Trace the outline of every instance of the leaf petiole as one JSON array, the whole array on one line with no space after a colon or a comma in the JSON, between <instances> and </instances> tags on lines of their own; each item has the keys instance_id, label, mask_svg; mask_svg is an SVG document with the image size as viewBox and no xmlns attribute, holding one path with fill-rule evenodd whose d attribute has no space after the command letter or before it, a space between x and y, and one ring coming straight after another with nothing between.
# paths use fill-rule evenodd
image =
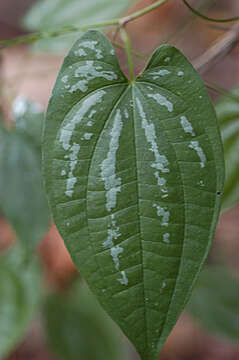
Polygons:
<instances>
[{"instance_id":1,"label":"leaf petiole","mask_svg":"<svg viewBox=\"0 0 239 360\"><path fill-rule=\"evenodd\" d=\"M124 44L124 48L127 56L129 72L129 80L132 81L134 80L134 72L132 56L131 47L131 42L130 38L127 33L124 27L121 27L120 30L120 35Z\"/></svg>"}]
</instances>

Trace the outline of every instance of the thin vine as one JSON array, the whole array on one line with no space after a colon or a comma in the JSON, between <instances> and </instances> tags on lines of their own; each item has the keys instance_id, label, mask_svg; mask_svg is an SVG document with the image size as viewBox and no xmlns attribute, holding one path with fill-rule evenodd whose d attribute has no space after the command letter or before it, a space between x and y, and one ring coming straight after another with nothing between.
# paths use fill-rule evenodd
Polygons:
<instances>
[{"instance_id":1,"label":"thin vine","mask_svg":"<svg viewBox=\"0 0 239 360\"><path fill-rule=\"evenodd\" d=\"M206 21L218 23L225 23L237 21L239 20L239 16L223 19L217 19L209 17L203 14L199 11L194 8L189 4L187 0L182 0L184 4L188 7L189 10L202 19L206 20Z\"/></svg>"}]
</instances>

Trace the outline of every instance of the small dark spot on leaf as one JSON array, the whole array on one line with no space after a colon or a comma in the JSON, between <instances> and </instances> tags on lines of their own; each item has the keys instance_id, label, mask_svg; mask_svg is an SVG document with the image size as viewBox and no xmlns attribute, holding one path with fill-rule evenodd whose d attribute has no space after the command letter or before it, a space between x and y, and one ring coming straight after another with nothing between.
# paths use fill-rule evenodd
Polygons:
<instances>
[{"instance_id":1,"label":"small dark spot on leaf","mask_svg":"<svg viewBox=\"0 0 239 360\"><path fill-rule=\"evenodd\" d=\"M218 190L216 194L219 195L221 195L223 193L219 191Z\"/></svg>"}]
</instances>

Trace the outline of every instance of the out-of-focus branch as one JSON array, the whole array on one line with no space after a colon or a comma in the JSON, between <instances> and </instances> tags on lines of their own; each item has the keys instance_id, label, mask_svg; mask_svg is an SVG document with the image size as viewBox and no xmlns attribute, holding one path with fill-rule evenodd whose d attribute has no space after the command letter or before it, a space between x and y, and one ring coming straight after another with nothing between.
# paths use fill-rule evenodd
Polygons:
<instances>
[{"instance_id":1,"label":"out-of-focus branch","mask_svg":"<svg viewBox=\"0 0 239 360\"><path fill-rule=\"evenodd\" d=\"M222 36L217 39L215 43L207 50L202 55L198 57L194 60L192 62L194 66L200 73L204 73L206 71L213 65L230 52L237 43L239 40L239 24L237 23L229 30Z\"/></svg>"}]
</instances>

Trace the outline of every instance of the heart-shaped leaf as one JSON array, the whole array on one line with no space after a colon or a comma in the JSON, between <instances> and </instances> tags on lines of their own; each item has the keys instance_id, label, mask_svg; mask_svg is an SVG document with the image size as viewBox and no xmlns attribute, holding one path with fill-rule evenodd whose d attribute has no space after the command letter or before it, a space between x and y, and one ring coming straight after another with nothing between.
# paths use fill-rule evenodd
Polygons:
<instances>
[{"instance_id":1,"label":"heart-shaped leaf","mask_svg":"<svg viewBox=\"0 0 239 360\"><path fill-rule=\"evenodd\" d=\"M114 50L105 36L99 32L89 31L77 41L66 58L59 74L48 109L44 133L43 158L46 187L56 223L76 264L105 309L119 325L134 344L143 359L155 359L189 297L194 283L209 251L219 213L224 176L223 152L215 113L201 79L186 58L175 48L165 44L156 50L143 73L134 82L129 82L120 69Z\"/></svg>"},{"instance_id":2,"label":"heart-shaped leaf","mask_svg":"<svg viewBox=\"0 0 239 360\"><path fill-rule=\"evenodd\" d=\"M226 171L226 178L224 191L223 198L223 208L226 209L236 204L239 200L239 132L239 89L237 88L227 95L229 96L221 98L216 105L216 111L219 121L223 141L225 157Z\"/></svg>"}]
</instances>

